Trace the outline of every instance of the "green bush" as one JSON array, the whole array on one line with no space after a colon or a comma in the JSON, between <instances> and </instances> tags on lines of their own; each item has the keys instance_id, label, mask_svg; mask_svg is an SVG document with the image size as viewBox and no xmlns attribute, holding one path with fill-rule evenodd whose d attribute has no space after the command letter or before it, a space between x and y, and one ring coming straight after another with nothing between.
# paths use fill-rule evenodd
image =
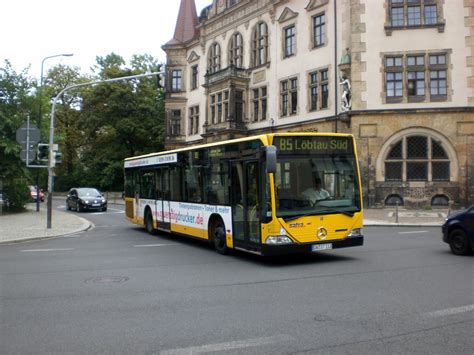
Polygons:
<instances>
[{"instance_id":1,"label":"green bush","mask_svg":"<svg viewBox=\"0 0 474 355\"><path fill-rule=\"evenodd\" d=\"M29 202L30 198L30 194L28 186L26 181L18 179L11 182L4 187L4 195L7 199L6 210L10 212L16 212L21 211L25 209L25 205Z\"/></svg>"}]
</instances>

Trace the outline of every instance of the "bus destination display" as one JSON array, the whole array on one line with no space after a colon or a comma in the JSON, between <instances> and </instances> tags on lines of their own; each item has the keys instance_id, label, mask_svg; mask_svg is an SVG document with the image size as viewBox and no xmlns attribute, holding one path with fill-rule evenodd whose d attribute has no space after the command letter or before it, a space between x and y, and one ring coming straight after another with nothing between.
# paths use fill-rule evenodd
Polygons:
<instances>
[{"instance_id":1,"label":"bus destination display","mask_svg":"<svg viewBox=\"0 0 474 355\"><path fill-rule=\"evenodd\" d=\"M318 136L316 137L275 137L274 144L277 148L280 154L309 154L307 153L316 154L347 154L353 152L352 139L348 137L333 137Z\"/></svg>"}]
</instances>

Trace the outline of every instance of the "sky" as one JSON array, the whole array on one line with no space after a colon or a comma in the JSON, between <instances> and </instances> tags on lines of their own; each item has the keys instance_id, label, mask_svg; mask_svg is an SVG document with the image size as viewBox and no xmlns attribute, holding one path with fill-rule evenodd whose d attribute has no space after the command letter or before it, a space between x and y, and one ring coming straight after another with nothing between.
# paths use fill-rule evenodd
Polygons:
<instances>
[{"instance_id":1,"label":"sky","mask_svg":"<svg viewBox=\"0 0 474 355\"><path fill-rule=\"evenodd\" d=\"M48 69L58 64L80 67L82 73L89 73L90 69L96 62L96 56L105 56L113 52L121 56L128 62L133 54L149 54L161 61L165 62L165 54L160 47L173 37L177 17L181 0L21 0L2 0L0 27L0 67L4 67L4 60L8 59L17 73L30 65L29 76L39 79L41 75L41 64L44 58L52 55L74 53L72 57L58 57L44 60L44 76ZM204 7L211 4L213 0L195 0L198 16Z\"/></svg>"}]
</instances>

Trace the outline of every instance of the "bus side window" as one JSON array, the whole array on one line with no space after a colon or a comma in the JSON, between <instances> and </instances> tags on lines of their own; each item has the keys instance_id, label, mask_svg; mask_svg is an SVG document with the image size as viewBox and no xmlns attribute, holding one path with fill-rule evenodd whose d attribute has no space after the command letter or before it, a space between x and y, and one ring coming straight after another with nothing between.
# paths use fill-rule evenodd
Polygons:
<instances>
[{"instance_id":1,"label":"bus side window","mask_svg":"<svg viewBox=\"0 0 474 355\"><path fill-rule=\"evenodd\" d=\"M155 173L155 181L156 199L161 199L163 198L162 187L162 171L161 169L157 169Z\"/></svg>"}]
</instances>

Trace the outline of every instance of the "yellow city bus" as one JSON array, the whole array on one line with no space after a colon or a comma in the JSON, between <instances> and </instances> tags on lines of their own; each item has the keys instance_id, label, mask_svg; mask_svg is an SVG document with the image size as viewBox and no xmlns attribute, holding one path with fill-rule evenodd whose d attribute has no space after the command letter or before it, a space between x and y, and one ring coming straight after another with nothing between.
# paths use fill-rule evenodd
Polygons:
<instances>
[{"instance_id":1,"label":"yellow city bus","mask_svg":"<svg viewBox=\"0 0 474 355\"><path fill-rule=\"evenodd\" d=\"M273 255L297 252L311 252L363 245L363 212L360 177L354 137L348 134L318 133L278 133L260 135L128 158L124 160L126 217L130 222L144 226L148 232L155 234L157 230L196 238L210 242L220 254L224 254L234 249L262 255ZM315 181L326 191L322 194L313 192Z\"/></svg>"}]
</instances>

